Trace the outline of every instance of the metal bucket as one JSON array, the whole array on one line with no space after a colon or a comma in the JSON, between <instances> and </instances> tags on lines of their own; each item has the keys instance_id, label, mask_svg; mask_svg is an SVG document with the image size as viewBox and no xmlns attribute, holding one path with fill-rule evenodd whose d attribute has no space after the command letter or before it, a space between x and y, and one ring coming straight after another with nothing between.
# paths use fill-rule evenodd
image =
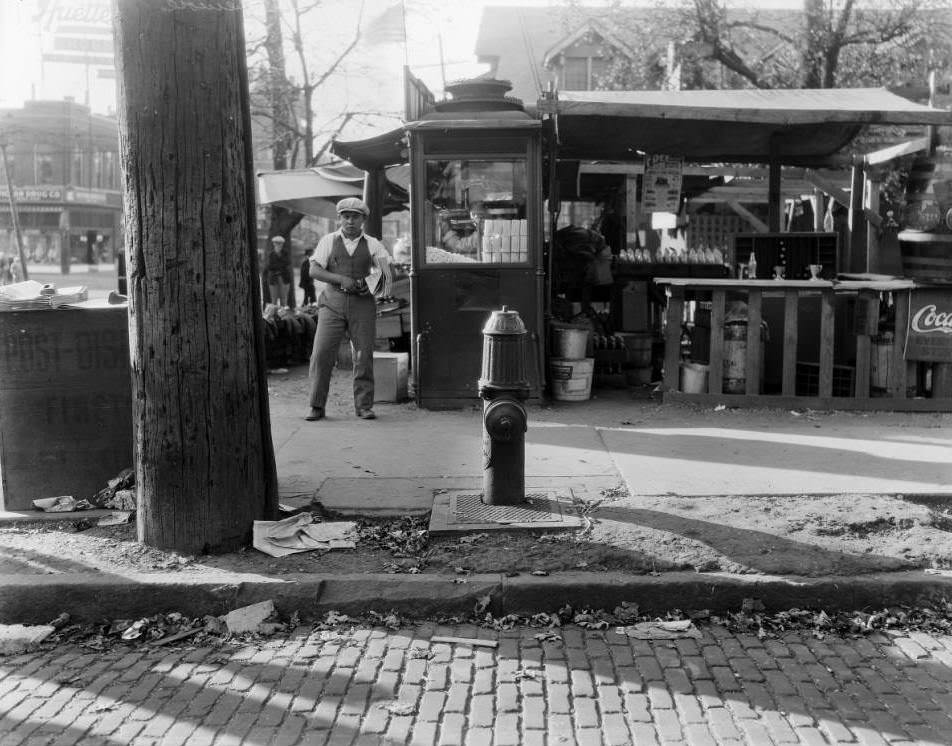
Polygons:
<instances>
[{"instance_id":1,"label":"metal bucket","mask_svg":"<svg viewBox=\"0 0 952 746\"><path fill-rule=\"evenodd\" d=\"M555 327L553 331L555 338L555 344L554 351L559 358L572 359L578 360L586 358L586 351L590 332L586 329L567 327Z\"/></svg>"}]
</instances>

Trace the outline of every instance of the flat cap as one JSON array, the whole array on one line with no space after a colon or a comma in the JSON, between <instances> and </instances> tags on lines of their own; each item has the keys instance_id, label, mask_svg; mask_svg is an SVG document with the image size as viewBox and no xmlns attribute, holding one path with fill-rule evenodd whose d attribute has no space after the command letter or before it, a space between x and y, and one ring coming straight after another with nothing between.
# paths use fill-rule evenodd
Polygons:
<instances>
[{"instance_id":1,"label":"flat cap","mask_svg":"<svg viewBox=\"0 0 952 746\"><path fill-rule=\"evenodd\" d=\"M285 242L285 238L283 236L277 235L270 239L274 242L278 242L283 243Z\"/></svg>"},{"instance_id":2,"label":"flat cap","mask_svg":"<svg viewBox=\"0 0 952 746\"><path fill-rule=\"evenodd\" d=\"M369 216L369 209L364 201L355 197L349 197L338 201L336 210L338 215L345 212L355 212L363 214L365 216Z\"/></svg>"}]
</instances>

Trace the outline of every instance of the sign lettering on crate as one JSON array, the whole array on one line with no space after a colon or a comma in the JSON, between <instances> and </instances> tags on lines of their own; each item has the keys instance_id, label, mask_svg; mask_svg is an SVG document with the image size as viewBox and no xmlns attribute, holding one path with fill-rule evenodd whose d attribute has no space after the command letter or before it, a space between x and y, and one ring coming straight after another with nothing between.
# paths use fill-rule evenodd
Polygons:
<instances>
[{"instance_id":1,"label":"sign lettering on crate","mask_svg":"<svg viewBox=\"0 0 952 746\"><path fill-rule=\"evenodd\" d=\"M934 362L952 363L952 294L948 290L930 289L917 289L910 292L910 304L908 334L905 352L905 359Z\"/></svg>"}]
</instances>

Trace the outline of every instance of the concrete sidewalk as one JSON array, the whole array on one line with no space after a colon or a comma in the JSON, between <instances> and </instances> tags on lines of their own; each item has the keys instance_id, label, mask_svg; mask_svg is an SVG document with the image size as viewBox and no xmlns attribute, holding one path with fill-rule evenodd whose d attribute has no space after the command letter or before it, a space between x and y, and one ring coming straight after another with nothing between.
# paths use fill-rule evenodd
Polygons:
<instances>
[{"instance_id":1,"label":"concrete sidewalk","mask_svg":"<svg viewBox=\"0 0 952 746\"><path fill-rule=\"evenodd\" d=\"M526 448L526 487L614 479L633 495L952 494L952 415L931 413L837 412L702 409L686 405L663 405L649 398L635 398L627 391L600 391L588 402L559 402L530 406ZM419 410L412 404L376 404L377 421L367 422L354 418L347 377L336 376L325 421L305 422L306 370L299 368L272 378L271 418L282 495L315 496L325 507L341 510L400 512L429 510L433 488L482 484L481 407L439 412Z\"/></svg>"}]
</instances>

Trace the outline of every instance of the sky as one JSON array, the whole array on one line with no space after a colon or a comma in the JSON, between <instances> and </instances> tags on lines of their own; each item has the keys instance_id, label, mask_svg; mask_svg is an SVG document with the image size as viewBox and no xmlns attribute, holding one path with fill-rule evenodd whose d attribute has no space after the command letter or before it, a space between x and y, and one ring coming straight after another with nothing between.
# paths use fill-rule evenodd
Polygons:
<instances>
[{"instance_id":1,"label":"sky","mask_svg":"<svg viewBox=\"0 0 952 746\"><path fill-rule=\"evenodd\" d=\"M401 0L363 0L322 0L321 5L305 18L304 35L314 73L322 71L352 37L359 24L363 29L405 27L406 39L362 44L315 98L327 110L318 114L328 120L339 111L388 111L397 114L403 110L402 68L405 64L439 96L444 82L477 75L486 69L476 63L473 52L481 14L496 5L564 6L567 0ZM81 54L105 54L111 47L111 0L0 0L0 63L5 73L0 77L0 107L17 107L30 98L59 100L70 94L78 103L89 103L94 112L108 114L116 110L115 79L94 65L65 63L56 59L64 56L57 30L84 27L93 31L95 51ZM246 29L249 40L262 33L263 0L243 0ZM796 5L800 0L736 0L763 7ZM606 5L609 0L588 0L585 5ZM373 133L352 130L351 137L363 137ZM294 61L289 59L289 74L295 75ZM380 122L363 126L381 130ZM351 130L362 126L355 120Z\"/></svg>"},{"instance_id":2,"label":"sky","mask_svg":"<svg viewBox=\"0 0 952 746\"><path fill-rule=\"evenodd\" d=\"M111 0L0 0L0 57L4 72L0 79L0 107L18 106L31 97L60 99L65 95L73 95L79 103L85 102L87 88L93 110L103 114L115 107L114 80L98 76L81 64L68 65L43 60L43 53L55 53L51 37L57 25L100 20L111 12ZM488 4L507 4L498 0L406 0L408 45L385 44L372 55L364 55L364 65L371 56L378 67L400 70L405 62L418 69L421 77L440 86L440 38L442 34L443 58L457 78L475 69L472 53L482 7ZM321 6L310 14L313 22L305 37L314 41L313 46L333 54L335 42L348 40L359 22L368 25L401 0L324 0ZM243 0L249 39L253 36L256 20L263 17L262 0ZM559 0L522 0L519 5L550 5ZM352 91L359 92L362 86L347 85ZM349 65L351 75L357 74L356 65Z\"/></svg>"}]
</instances>

